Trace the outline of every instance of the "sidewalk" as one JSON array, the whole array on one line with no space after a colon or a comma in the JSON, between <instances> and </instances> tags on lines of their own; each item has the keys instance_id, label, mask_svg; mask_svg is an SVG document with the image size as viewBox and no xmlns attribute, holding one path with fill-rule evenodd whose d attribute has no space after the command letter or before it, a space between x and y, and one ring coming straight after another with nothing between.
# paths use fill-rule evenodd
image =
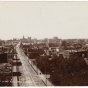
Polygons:
<instances>
[{"instance_id":1,"label":"sidewalk","mask_svg":"<svg viewBox=\"0 0 88 88\"><path fill-rule=\"evenodd\" d=\"M43 74L42 73L36 66L36 64L35 66L29 58L28 57L29 61L29 62L38 75L39 78L43 80L42 81L47 85L45 86L55 86L46 78L47 76Z\"/></svg>"}]
</instances>

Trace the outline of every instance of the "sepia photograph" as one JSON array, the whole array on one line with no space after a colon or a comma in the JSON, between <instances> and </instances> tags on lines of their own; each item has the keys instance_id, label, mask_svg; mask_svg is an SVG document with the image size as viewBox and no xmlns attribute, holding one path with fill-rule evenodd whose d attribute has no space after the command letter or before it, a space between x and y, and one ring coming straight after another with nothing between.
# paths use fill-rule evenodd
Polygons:
<instances>
[{"instance_id":1,"label":"sepia photograph","mask_svg":"<svg viewBox=\"0 0 88 88\"><path fill-rule=\"evenodd\" d=\"M74 86L88 86L88 2L80 1L79 2L73 1L0 1L0 87L32 87L36 86L47 87L54 87L59 86L57 87L65 86L63 87Z\"/></svg>"}]
</instances>

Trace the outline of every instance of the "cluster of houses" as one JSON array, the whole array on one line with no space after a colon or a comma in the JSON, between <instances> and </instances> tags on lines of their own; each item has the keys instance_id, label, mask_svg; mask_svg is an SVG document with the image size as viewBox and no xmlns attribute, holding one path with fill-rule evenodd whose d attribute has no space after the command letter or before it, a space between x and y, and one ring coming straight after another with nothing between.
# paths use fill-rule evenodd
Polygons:
<instances>
[{"instance_id":1,"label":"cluster of houses","mask_svg":"<svg viewBox=\"0 0 88 88\"><path fill-rule=\"evenodd\" d=\"M70 49L66 50L68 49L62 49L62 46L59 46L61 45L53 42L45 41L47 42L33 43L21 43L21 48L22 46L25 51L27 55L28 54L29 57L30 55L32 60L32 55L35 55L33 57L35 58L40 55L40 56L44 56L45 55L50 56L51 59L53 55L59 56L62 55L64 59L65 58L70 59L68 58L76 56L80 57L84 58L84 59L87 63L88 65L88 58L87 60L88 55L88 51L84 49L76 50L75 48L74 50Z\"/></svg>"}]
</instances>

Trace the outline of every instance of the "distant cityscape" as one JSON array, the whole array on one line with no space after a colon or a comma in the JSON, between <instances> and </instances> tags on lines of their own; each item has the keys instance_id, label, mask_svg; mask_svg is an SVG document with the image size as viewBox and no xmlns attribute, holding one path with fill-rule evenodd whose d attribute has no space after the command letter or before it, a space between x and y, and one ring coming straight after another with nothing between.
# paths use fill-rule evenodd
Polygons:
<instances>
[{"instance_id":1,"label":"distant cityscape","mask_svg":"<svg viewBox=\"0 0 88 88\"><path fill-rule=\"evenodd\" d=\"M36 38L32 39L32 37L25 38L24 35L23 37L19 39L15 38L7 40L0 39L0 45L7 44L12 44L17 42L28 43L46 43L47 42L52 43L56 43L61 45L63 41L66 41L67 44L73 44L78 43L78 44L82 43L83 44L87 44L88 43L88 39L59 39L58 37L54 37L50 39L48 38L40 39L40 40Z\"/></svg>"},{"instance_id":2,"label":"distant cityscape","mask_svg":"<svg viewBox=\"0 0 88 88\"><path fill-rule=\"evenodd\" d=\"M23 35L21 39L12 38L14 39L6 40L0 40L0 86L36 86L34 85L41 86L87 86L88 84L88 39L59 39L58 37L54 37L51 39L46 38L44 39L40 39L40 40L36 38L34 39L32 39L32 37L25 38Z\"/></svg>"}]
</instances>

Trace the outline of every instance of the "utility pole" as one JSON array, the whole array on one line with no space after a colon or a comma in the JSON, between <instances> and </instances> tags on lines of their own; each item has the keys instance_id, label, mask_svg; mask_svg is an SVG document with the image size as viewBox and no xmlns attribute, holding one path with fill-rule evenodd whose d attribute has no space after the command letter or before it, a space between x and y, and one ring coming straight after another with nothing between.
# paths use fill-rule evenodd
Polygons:
<instances>
[{"instance_id":1,"label":"utility pole","mask_svg":"<svg viewBox=\"0 0 88 88\"><path fill-rule=\"evenodd\" d=\"M46 82L46 87L47 85L47 74L46 67L45 65L45 70Z\"/></svg>"},{"instance_id":2,"label":"utility pole","mask_svg":"<svg viewBox=\"0 0 88 88\"><path fill-rule=\"evenodd\" d=\"M36 66L37 74L38 76L38 69L36 59L35 60Z\"/></svg>"},{"instance_id":3,"label":"utility pole","mask_svg":"<svg viewBox=\"0 0 88 88\"><path fill-rule=\"evenodd\" d=\"M12 56L11 66L12 78L12 82L13 80L13 66L12 65L13 61L13 57Z\"/></svg>"}]
</instances>

